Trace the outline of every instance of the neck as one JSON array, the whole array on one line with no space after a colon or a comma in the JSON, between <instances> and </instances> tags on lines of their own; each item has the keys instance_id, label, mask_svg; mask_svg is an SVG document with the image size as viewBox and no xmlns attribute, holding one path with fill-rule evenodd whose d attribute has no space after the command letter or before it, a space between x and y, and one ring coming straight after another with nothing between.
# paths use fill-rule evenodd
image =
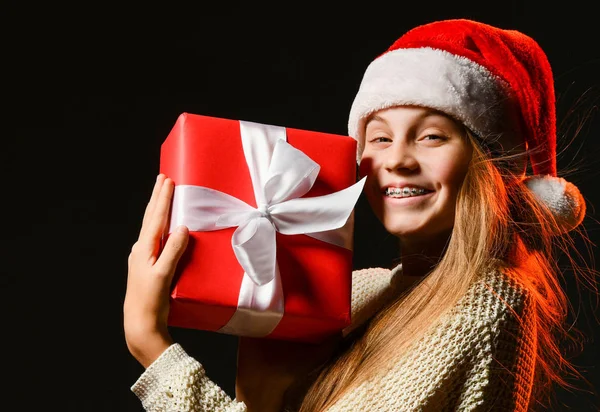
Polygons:
<instances>
[{"instance_id":1,"label":"neck","mask_svg":"<svg viewBox=\"0 0 600 412\"><path fill-rule=\"evenodd\" d=\"M419 239L400 239L400 250L403 273L409 276L425 276L437 265L443 254L449 240L450 233L446 233L435 238Z\"/></svg>"}]
</instances>

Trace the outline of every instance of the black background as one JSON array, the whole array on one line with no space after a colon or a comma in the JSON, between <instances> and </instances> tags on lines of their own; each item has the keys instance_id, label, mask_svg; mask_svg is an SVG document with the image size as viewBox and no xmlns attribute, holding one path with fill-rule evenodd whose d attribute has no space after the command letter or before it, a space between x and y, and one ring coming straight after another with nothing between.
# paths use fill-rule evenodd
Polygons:
<instances>
[{"instance_id":1,"label":"black background","mask_svg":"<svg viewBox=\"0 0 600 412\"><path fill-rule=\"evenodd\" d=\"M140 411L140 403L129 389L143 370L127 352L122 331L122 305L125 289L127 256L140 228L141 218L158 170L160 146L181 111L345 135L349 108L367 64L404 32L415 25L443 18L472 18L507 28L515 28L537 39L554 67L559 120L567 118L558 131L565 134L558 162L587 198L589 214L585 222L591 242L597 242L598 162L600 123L594 107L599 95L600 54L598 24L587 2L557 3L556 9L544 2L426 2L390 6L377 3L346 4L327 12L325 3L283 3L269 7L224 3L192 8L184 4L126 6L95 3L67 6L26 4L4 6L2 37L3 74L2 203L5 207L1 281L3 317L2 341L6 360L2 402L14 402L13 410L39 410L42 406L63 411ZM557 392L561 411L597 411L599 382L597 305L594 294L568 280L566 286L574 307L570 319L585 336L583 348L569 345L570 357L591 383L572 382L583 389ZM203 363L211 377L232 395L236 338L202 331L174 330L172 335ZM361 199L357 209L356 267L387 263L395 242L381 231ZM580 119L590 115L577 138L567 145ZM593 247L589 261L598 253Z\"/></svg>"}]
</instances>

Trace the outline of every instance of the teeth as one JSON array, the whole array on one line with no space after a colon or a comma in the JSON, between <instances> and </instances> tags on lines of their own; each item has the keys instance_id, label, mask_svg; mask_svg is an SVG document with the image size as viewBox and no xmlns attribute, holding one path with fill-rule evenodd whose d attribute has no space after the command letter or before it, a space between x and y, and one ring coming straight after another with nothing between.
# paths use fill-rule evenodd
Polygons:
<instances>
[{"instance_id":1,"label":"teeth","mask_svg":"<svg viewBox=\"0 0 600 412\"><path fill-rule=\"evenodd\" d=\"M426 190L421 188L411 188L407 187L401 188L393 188L389 187L385 189L385 194L389 196L405 197L416 196L426 193Z\"/></svg>"}]
</instances>

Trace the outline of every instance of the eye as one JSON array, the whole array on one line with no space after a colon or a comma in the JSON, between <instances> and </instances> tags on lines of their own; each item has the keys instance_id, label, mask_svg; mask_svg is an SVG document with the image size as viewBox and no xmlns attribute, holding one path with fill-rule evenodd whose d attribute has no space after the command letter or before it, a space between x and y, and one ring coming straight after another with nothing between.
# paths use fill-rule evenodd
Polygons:
<instances>
[{"instance_id":1,"label":"eye","mask_svg":"<svg viewBox=\"0 0 600 412\"><path fill-rule=\"evenodd\" d=\"M375 137L369 140L372 143L388 143L393 141L388 137Z\"/></svg>"},{"instance_id":2,"label":"eye","mask_svg":"<svg viewBox=\"0 0 600 412\"><path fill-rule=\"evenodd\" d=\"M424 136L423 140L432 140L430 141L437 140L445 140L446 138L442 136L431 134Z\"/></svg>"},{"instance_id":3,"label":"eye","mask_svg":"<svg viewBox=\"0 0 600 412\"><path fill-rule=\"evenodd\" d=\"M436 146L441 144L447 141L448 140L448 136L444 134L440 133L430 133L422 135L419 139L419 141L423 142L425 144Z\"/></svg>"}]
</instances>

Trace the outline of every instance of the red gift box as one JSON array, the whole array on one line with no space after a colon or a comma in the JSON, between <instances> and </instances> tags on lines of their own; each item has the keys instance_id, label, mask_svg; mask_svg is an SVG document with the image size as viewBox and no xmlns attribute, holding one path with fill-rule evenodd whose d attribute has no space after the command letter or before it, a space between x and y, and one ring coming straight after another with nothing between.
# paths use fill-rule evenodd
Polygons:
<instances>
[{"instance_id":1,"label":"red gift box","mask_svg":"<svg viewBox=\"0 0 600 412\"><path fill-rule=\"evenodd\" d=\"M274 238L280 286L283 292L282 313L274 328L268 334L256 335L269 338L310 342L317 342L338 332L350 324L351 303L352 249L305 234L285 234L275 231ZM262 314L240 310L238 302L245 273L232 246L232 238L237 227L224 227L217 230L190 230L189 243L179 263L173 282L169 320L170 326L253 336L252 326L260 324ZM173 179L177 190L190 186L210 189L224 193L240 200L254 208L258 208L252 178L242 141L239 120L182 113L161 147L160 160L160 172ZM302 198L320 197L344 190L356 185L356 141L348 136L289 128L279 128L285 131L287 143L307 156L320 166L316 180ZM240 332L225 327L234 315L244 311L246 331ZM352 214L345 223L346 234L352 230ZM171 221L171 231L178 224Z\"/></svg>"}]
</instances>

